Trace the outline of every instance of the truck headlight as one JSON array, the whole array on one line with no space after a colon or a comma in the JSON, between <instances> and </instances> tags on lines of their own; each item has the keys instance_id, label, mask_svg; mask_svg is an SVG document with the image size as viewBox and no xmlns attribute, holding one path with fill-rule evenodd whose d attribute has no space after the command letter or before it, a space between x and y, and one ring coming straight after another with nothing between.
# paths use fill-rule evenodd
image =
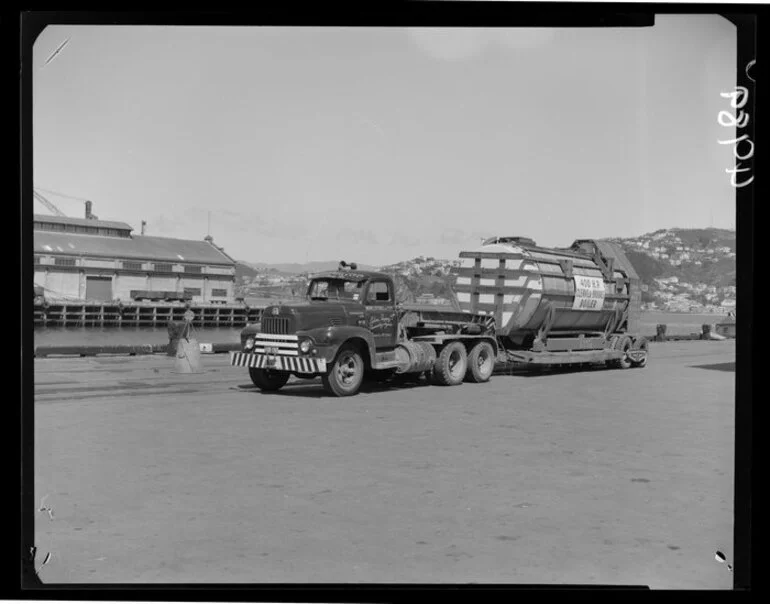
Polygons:
<instances>
[{"instance_id":1,"label":"truck headlight","mask_svg":"<svg viewBox=\"0 0 770 604\"><path fill-rule=\"evenodd\" d=\"M299 346L300 351L304 354L308 353L312 347L312 341L308 339L302 340Z\"/></svg>"},{"instance_id":2,"label":"truck headlight","mask_svg":"<svg viewBox=\"0 0 770 604\"><path fill-rule=\"evenodd\" d=\"M256 340L252 337L250 337L245 341L244 347L248 350L252 349Z\"/></svg>"}]
</instances>

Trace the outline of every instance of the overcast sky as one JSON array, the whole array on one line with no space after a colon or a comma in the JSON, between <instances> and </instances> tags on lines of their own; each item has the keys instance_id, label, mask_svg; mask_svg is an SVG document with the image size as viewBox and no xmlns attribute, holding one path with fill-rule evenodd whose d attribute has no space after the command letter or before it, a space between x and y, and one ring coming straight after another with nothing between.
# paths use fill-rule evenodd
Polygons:
<instances>
[{"instance_id":1,"label":"overcast sky","mask_svg":"<svg viewBox=\"0 0 770 604\"><path fill-rule=\"evenodd\" d=\"M719 110L731 108L720 93L736 86L736 29L720 16L663 15L652 29L454 29L58 26L46 28L35 43L33 75L34 178L36 186L94 202L94 213L103 219L126 221L138 231L144 219L150 235L198 239L206 235L209 211L213 239L235 258L255 262L296 262L343 259L370 264L390 263L420 255L454 258L487 235L524 235L543 245L567 246L576 238L632 236L666 227L734 227L735 192L724 169L734 166L731 146L716 143L736 134L716 121ZM51 194L47 197L69 216L82 216L84 203ZM46 64L48 57L66 40L70 41Z\"/></svg>"}]
</instances>

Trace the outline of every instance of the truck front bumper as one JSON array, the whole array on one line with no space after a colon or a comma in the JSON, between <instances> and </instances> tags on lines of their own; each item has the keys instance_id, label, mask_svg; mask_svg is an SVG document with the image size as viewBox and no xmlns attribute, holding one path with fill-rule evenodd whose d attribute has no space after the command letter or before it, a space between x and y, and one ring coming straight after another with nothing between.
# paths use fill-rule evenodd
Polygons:
<instances>
[{"instance_id":1,"label":"truck front bumper","mask_svg":"<svg viewBox=\"0 0 770 604\"><path fill-rule=\"evenodd\" d=\"M269 355L253 353L235 352L230 353L230 364L234 366L287 371L309 374L321 374L326 373L326 360L323 358L317 358L277 355Z\"/></svg>"}]
</instances>

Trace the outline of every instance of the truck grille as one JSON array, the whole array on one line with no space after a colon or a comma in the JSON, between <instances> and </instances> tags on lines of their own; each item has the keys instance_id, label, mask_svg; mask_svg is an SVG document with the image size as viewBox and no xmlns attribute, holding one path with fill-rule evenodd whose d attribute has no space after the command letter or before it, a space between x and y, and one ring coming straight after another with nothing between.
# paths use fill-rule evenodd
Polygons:
<instances>
[{"instance_id":1,"label":"truck grille","mask_svg":"<svg viewBox=\"0 0 770 604\"><path fill-rule=\"evenodd\" d=\"M291 319L287 317L271 317L263 317L261 321L261 329L262 333L283 335L293 333L291 329Z\"/></svg>"}]
</instances>

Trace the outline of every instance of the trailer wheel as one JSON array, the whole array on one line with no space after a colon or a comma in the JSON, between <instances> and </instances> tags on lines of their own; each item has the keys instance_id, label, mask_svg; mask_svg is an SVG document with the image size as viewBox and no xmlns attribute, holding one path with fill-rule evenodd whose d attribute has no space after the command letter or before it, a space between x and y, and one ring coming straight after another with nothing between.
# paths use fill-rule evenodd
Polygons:
<instances>
[{"instance_id":1,"label":"trailer wheel","mask_svg":"<svg viewBox=\"0 0 770 604\"><path fill-rule=\"evenodd\" d=\"M632 349L632 339L628 336L623 336L616 342L615 349L622 351L623 355L620 359L616 359L610 362L612 367L622 369L628 369L633 365L627 353Z\"/></svg>"},{"instance_id":2,"label":"trailer wheel","mask_svg":"<svg viewBox=\"0 0 770 604\"><path fill-rule=\"evenodd\" d=\"M361 356L357 349L352 346L346 346L340 349L330 371L322 377L323 386L327 393L337 397L352 396L357 394L363 381L365 365Z\"/></svg>"},{"instance_id":3,"label":"trailer wheel","mask_svg":"<svg viewBox=\"0 0 770 604\"><path fill-rule=\"evenodd\" d=\"M480 383L485 382L489 380L493 372L495 364L495 356L493 347L489 342L481 341L473 346L468 356L468 368L465 375L465 380Z\"/></svg>"},{"instance_id":4,"label":"trailer wheel","mask_svg":"<svg viewBox=\"0 0 770 604\"><path fill-rule=\"evenodd\" d=\"M445 346L440 352L433 368L433 377L437 384L442 385L451 386L461 384L465 376L468 363L467 351L462 343L455 341Z\"/></svg>"},{"instance_id":5,"label":"trailer wheel","mask_svg":"<svg viewBox=\"0 0 770 604\"><path fill-rule=\"evenodd\" d=\"M645 353L648 353L649 344L647 338L642 337L634 342L633 347L634 350L643 350ZM647 362L648 354L646 354L642 361L632 361L632 366L636 368L641 368L646 366Z\"/></svg>"},{"instance_id":6,"label":"trailer wheel","mask_svg":"<svg viewBox=\"0 0 770 604\"><path fill-rule=\"evenodd\" d=\"M253 368L249 368L249 374L254 384L263 391L276 391L283 387L287 382L290 376L288 372L274 370Z\"/></svg>"}]
</instances>

